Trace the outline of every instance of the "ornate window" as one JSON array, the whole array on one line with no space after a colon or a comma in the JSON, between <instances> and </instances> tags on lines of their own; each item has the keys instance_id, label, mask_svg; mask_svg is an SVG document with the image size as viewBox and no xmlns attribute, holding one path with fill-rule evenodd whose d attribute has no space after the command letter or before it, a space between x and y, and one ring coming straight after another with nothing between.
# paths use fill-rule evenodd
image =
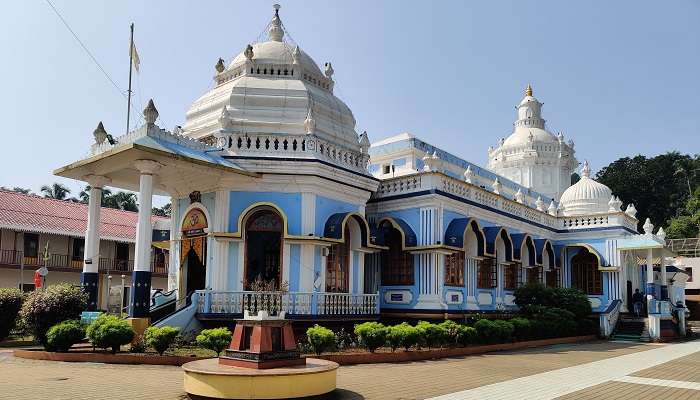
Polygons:
<instances>
[{"instance_id":1,"label":"ornate window","mask_svg":"<svg viewBox=\"0 0 700 400\"><path fill-rule=\"evenodd\" d=\"M345 293L349 292L349 272L350 250L350 232L347 223L344 229L344 242L331 245L327 258L326 269L326 292Z\"/></svg>"},{"instance_id":2,"label":"ornate window","mask_svg":"<svg viewBox=\"0 0 700 400\"><path fill-rule=\"evenodd\" d=\"M272 282L278 289L281 283L283 226L283 221L280 215L273 209L266 207L262 207L251 213L245 224L245 280L244 285L248 290L253 282L260 280L267 283Z\"/></svg>"},{"instance_id":3,"label":"ornate window","mask_svg":"<svg viewBox=\"0 0 700 400\"><path fill-rule=\"evenodd\" d=\"M450 286L464 286L464 281L465 259L464 252L459 251L445 256L445 285Z\"/></svg>"},{"instance_id":4,"label":"ornate window","mask_svg":"<svg viewBox=\"0 0 700 400\"><path fill-rule=\"evenodd\" d=\"M558 268L553 268L555 269L550 269L546 274L546 283L547 287L555 288L559 286L560 278L560 269Z\"/></svg>"},{"instance_id":5,"label":"ornate window","mask_svg":"<svg viewBox=\"0 0 700 400\"><path fill-rule=\"evenodd\" d=\"M414 281L413 255L402 250L402 235L396 228L388 228L385 234L385 242L389 249L381 251L381 273L382 285L412 285Z\"/></svg>"},{"instance_id":6,"label":"ornate window","mask_svg":"<svg viewBox=\"0 0 700 400\"><path fill-rule=\"evenodd\" d=\"M579 289L588 294L602 294L602 275L598 268L598 262L596 256L591 253L586 249L583 249L572 258L572 286Z\"/></svg>"},{"instance_id":7,"label":"ornate window","mask_svg":"<svg viewBox=\"0 0 700 400\"><path fill-rule=\"evenodd\" d=\"M528 284L533 283L541 283L542 281L543 268L541 267L533 267L527 269L527 282Z\"/></svg>"},{"instance_id":8,"label":"ornate window","mask_svg":"<svg viewBox=\"0 0 700 400\"><path fill-rule=\"evenodd\" d=\"M489 289L497 287L497 273L496 262L495 258L487 258L483 259L477 260L477 287L483 289Z\"/></svg>"},{"instance_id":9,"label":"ornate window","mask_svg":"<svg viewBox=\"0 0 700 400\"><path fill-rule=\"evenodd\" d=\"M517 288L522 282L521 276L521 271L520 264L503 264L504 278L504 284L503 288L506 290L513 290Z\"/></svg>"}]
</instances>

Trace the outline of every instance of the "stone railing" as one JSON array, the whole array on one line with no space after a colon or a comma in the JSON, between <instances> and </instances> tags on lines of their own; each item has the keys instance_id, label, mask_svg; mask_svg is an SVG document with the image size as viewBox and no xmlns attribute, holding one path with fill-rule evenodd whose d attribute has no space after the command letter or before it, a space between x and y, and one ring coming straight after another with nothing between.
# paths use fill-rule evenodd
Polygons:
<instances>
[{"instance_id":1,"label":"stone railing","mask_svg":"<svg viewBox=\"0 0 700 400\"><path fill-rule=\"evenodd\" d=\"M304 315L308 316L319 315L336 316L349 315L379 315L378 300L378 294L321 293L309 292L263 292L241 291L222 291L202 290L196 292L200 295L196 312L203 314L242 314L246 310L253 315L262 310L268 311L272 316L283 312L290 315Z\"/></svg>"},{"instance_id":2,"label":"stone railing","mask_svg":"<svg viewBox=\"0 0 700 400\"><path fill-rule=\"evenodd\" d=\"M471 201L484 206L558 230L572 230L599 227L615 227L622 226L631 230L636 231L637 220L621 211L589 216L580 216L572 217L554 216L523 203L517 202L505 196L500 195L476 185L436 172L422 172L414 174L382 180L377 191L373 194L373 198L378 199L416 192L431 190L439 190Z\"/></svg>"},{"instance_id":3,"label":"stone railing","mask_svg":"<svg viewBox=\"0 0 700 400\"><path fill-rule=\"evenodd\" d=\"M315 158L326 160L334 164L350 169L367 173L368 155L338 145L318 138L313 135L302 134L298 135L290 134L255 134L227 133L217 133L219 147L238 155L249 155L283 157L313 156Z\"/></svg>"},{"instance_id":4,"label":"stone railing","mask_svg":"<svg viewBox=\"0 0 700 400\"><path fill-rule=\"evenodd\" d=\"M214 148L198 140L181 135L174 134L161 128L156 125L144 125L126 134L115 138L115 144L110 144L108 140L100 144L92 144L90 151L89 156L97 155L121 145L133 143L140 138L148 136L200 151L210 150L214 150Z\"/></svg>"},{"instance_id":5,"label":"stone railing","mask_svg":"<svg viewBox=\"0 0 700 400\"><path fill-rule=\"evenodd\" d=\"M613 333L618 322L621 308L622 304L622 300L616 299L609 305L605 311L599 314L600 332L602 337L606 338L610 337Z\"/></svg>"}]
</instances>

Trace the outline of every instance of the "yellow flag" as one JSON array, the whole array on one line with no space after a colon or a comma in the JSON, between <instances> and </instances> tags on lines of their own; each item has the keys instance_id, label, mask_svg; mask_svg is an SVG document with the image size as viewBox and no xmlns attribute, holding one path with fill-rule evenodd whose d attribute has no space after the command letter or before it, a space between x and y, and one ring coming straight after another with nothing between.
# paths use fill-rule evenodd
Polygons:
<instances>
[{"instance_id":1,"label":"yellow flag","mask_svg":"<svg viewBox=\"0 0 700 400\"><path fill-rule=\"evenodd\" d=\"M130 54L132 61L133 66L138 73L139 71L140 60L139 58L135 43L131 42L131 49Z\"/></svg>"}]
</instances>

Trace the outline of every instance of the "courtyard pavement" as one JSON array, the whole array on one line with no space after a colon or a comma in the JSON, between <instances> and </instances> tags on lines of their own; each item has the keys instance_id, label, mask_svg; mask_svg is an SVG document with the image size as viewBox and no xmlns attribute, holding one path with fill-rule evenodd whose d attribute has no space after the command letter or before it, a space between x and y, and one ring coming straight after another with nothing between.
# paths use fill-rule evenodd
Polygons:
<instances>
[{"instance_id":1,"label":"courtyard pavement","mask_svg":"<svg viewBox=\"0 0 700 400\"><path fill-rule=\"evenodd\" d=\"M501 352L475 356L396 364L378 364L341 367L338 372L338 389L323 399L415 399L436 398L441 400L462 399L623 399L643 400L649 398L700 399L700 341L666 345L611 342L602 341L575 345L559 345L514 352ZM90 363L67 363L17 359L7 350L0 350L0 399L187 399L182 390L182 373L179 367L113 365Z\"/></svg>"}]
</instances>

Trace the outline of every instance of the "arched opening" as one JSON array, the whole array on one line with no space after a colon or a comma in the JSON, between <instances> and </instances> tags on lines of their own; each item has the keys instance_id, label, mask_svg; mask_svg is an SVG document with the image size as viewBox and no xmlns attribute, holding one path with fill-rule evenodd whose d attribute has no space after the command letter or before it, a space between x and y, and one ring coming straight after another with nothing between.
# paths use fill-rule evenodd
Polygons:
<instances>
[{"instance_id":1,"label":"arched opening","mask_svg":"<svg viewBox=\"0 0 700 400\"><path fill-rule=\"evenodd\" d=\"M571 265L572 274L571 279L572 287L577 288L587 294L594 295L602 294L602 274L598 269L598 258L586 248L583 248L572 258Z\"/></svg>"},{"instance_id":2,"label":"arched opening","mask_svg":"<svg viewBox=\"0 0 700 400\"><path fill-rule=\"evenodd\" d=\"M351 253L350 251L351 241L351 237L349 223L344 226L343 241L330 246L328 255L326 261L326 292L345 293L349 292L349 273Z\"/></svg>"},{"instance_id":3,"label":"arched opening","mask_svg":"<svg viewBox=\"0 0 700 400\"><path fill-rule=\"evenodd\" d=\"M278 212L271 207L263 206L250 211L245 223L245 277L244 288L250 291L255 281L269 285L274 285L274 288L280 288L281 276L282 245L284 225L282 218Z\"/></svg>"},{"instance_id":4,"label":"arched opening","mask_svg":"<svg viewBox=\"0 0 700 400\"><path fill-rule=\"evenodd\" d=\"M201 208L195 207L187 211L181 223L182 240L180 246L180 293L184 294L187 301L195 290L203 290L206 286L206 260L207 256L206 236L206 232L208 228L208 222L205 212Z\"/></svg>"},{"instance_id":5,"label":"arched opening","mask_svg":"<svg viewBox=\"0 0 700 400\"><path fill-rule=\"evenodd\" d=\"M413 255L407 252L403 251L403 237L400 231L392 226L389 222L384 222L381 227L384 231L384 235L385 245L389 248L381 251L381 279L382 285L412 285L414 282L414 270Z\"/></svg>"}]
</instances>

